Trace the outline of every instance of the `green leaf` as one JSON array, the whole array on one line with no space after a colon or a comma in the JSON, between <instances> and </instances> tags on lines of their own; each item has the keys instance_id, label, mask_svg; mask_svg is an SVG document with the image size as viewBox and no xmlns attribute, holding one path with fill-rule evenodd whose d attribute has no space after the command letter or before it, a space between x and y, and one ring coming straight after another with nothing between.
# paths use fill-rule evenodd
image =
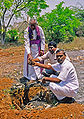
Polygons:
<instances>
[{"instance_id":1,"label":"green leaf","mask_svg":"<svg viewBox=\"0 0 84 119\"><path fill-rule=\"evenodd\" d=\"M56 41L57 43L60 42L64 42L68 39L66 38L69 38L71 35L72 37L76 35L75 34L74 29L78 27L80 22L79 19L78 20L75 16L75 12L69 8L67 6L66 8L62 7L62 6L64 2L59 3L61 4L56 5L56 8L49 13L46 13L44 16L43 14L41 18L40 16L40 21L39 19L40 24L44 30L45 35L46 39L46 40L50 41L48 40L53 40L58 39L58 41Z\"/></svg>"}]
</instances>

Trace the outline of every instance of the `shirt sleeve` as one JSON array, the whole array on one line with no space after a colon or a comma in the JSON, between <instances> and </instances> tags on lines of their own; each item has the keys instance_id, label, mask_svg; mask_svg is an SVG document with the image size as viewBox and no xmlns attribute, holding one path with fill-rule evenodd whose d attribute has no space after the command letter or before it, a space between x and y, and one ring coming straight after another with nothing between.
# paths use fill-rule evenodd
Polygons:
<instances>
[{"instance_id":1,"label":"shirt sleeve","mask_svg":"<svg viewBox=\"0 0 84 119\"><path fill-rule=\"evenodd\" d=\"M25 48L28 54L30 54L30 43L28 33L28 27L24 32L24 38L25 44Z\"/></svg>"},{"instance_id":2,"label":"shirt sleeve","mask_svg":"<svg viewBox=\"0 0 84 119\"><path fill-rule=\"evenodd\" d=\"M65 81L66 80L69 73L69 70L65 67L63 68L62 68L58 77L57 78L63 81Z\"/></svg>"},{"instance_id":3,"label":"shirt sleeve","mask_svg":"<svg viewBox=\"0 0 84 119\"><path fill-rule=\"evenodd\" d=\"M44 33L41 27L39 26L40 33L41 41L41 50L44 50L45 48L45 38Z\"/></svg>"},{"instance_id":4,"label":"shirt sleeve","mask_svg":"<svg viewBox=\"0 0 84 119\"><path fill-rule=\"evenodd\" d=\"M59 63L54 63L56 64L51 65L54 70L56 71L60 71L60 67Z\"/></svg>"},{"instance_id":5,"label":"shirt sleeve","mask_svg":"<svg viewBox=\"0 0 84 119\"><path fill-rule=\"evenodd\" d=\"M41 61L48 59L48 53L50 52L47 52L47 53L40 57L37 58Z\"/></svg>"},{"instance_id":6,"label":"shirt sleeve","mask_svg":"<svg viewBox=\"0 0 84 119\"><path fill-rule=\"evenodd\" d=\"M66 58L69 62L70 60L70 59L67 53L66 54Z\"/></svg>"}]
</instances>

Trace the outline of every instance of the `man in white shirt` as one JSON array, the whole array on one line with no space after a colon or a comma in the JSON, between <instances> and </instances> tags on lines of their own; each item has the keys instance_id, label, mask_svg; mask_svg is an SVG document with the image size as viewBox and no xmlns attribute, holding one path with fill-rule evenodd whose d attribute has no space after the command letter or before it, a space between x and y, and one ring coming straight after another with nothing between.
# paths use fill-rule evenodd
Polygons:
<instances>
[{"instance_id":1,"label":"man in white shirt","mask_svg":"<svg viewBox=\"0 0 84 119\"><path fill-rule=\"evenodd\" d=\"M45 61L43 62L47 61L50 63L47 63L51 65L57 63L56 56L56 51L60 48L57 48L57 46L55 42L53 41L52 41L48 43L48 49L47 53L42 56L40 56L35 59L32 60L35 61L39 61L37 62ZM52 73L58 75L58 73L52 70L48 69L43 69L42 73L43 75L42 74L40 78L44 77L42 76L44 75L49 77Z\"/></svg>"},{"instance_id":2,"label":"man in white shirt","mask_svg":"<svg viewBox=\"0 0 84 119\"><path fill-rule=\"evenodd\" d=\"M37 66L33 67L30 65L28 65L28 59L37 58L38 56L43 54L45 47L45 38L44 33L41 27L37 25L37 23L36 19L32 18L34 19L30 19L30 23L28 27L27 28L24 33L25 47L24 60L23 75L23 76L29 80L36 80L41 75L40 70L41 69Z\"/></svg>"},{"instance_id":3,"label":"man in white shirt","mask_svg":"<svg viewBox=\"0 0 84 119\"><path fill-rule=\"evenodd\" d=\"M66 54L63 50L59 49L56 53L56 58L58 63L57 63L53 65L49 65L41 64L36 62L30 61L31 65L38 66L45 68L54 70L55 71L60 71L59 75L58 76L54 75L53 75L50 77L43 77L42 81L44 84L47 80L48 81L50 82L49 86L51 91L52 91L57 98L59 102L64 103L70 103L74 102L73 96L74 97L75 97L77 93L79 86L77 75L75 69L73 65L70 61L66 59Z\"/></svg>"},{"instance_id":4,"label":"man in white shirt","mask_svg":"<svg viewBox=\"0 0 84 119\"><path fill-rule=\"evenodd\" d=\"M56 56L56 51L60 49L58 48L57 47L57 46L55 42L53 41L52 41L48 43L48 52L42 56L40 56L35 59L32 60L34 61L38 61L39 62L47 60L49 63L47 64L51 65L57 63ZM50 69L44 69L42 72L43 75L49 77L50 77L51 73L52 74L58 75L60 73L55 71L54 71ZM70 60L67 54L66 53L66 57L70 62ZM42 77L41 75L40 79Z\"/></svg>"}]
</instances>

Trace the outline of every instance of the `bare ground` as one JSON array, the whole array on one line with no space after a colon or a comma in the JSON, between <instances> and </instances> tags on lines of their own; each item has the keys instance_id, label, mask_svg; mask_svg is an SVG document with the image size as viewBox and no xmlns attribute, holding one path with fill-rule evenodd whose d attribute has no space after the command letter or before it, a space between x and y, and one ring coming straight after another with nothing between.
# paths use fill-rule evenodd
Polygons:
<instances>
[{"instance_id":1,"label":"bare ground","mask_svg":"<svg viewBox=\"0 0 84 119\"><path fill-rule=\"evenodd\" d=\"M19 46L21 47L14 47L6 49L0 49L0 119L35 119L43 119L41 118L48 119L84 119L84 52L83 50L77 51L67 51L67 52L71 59L73 63L76 68L78 76L80 86L79 91L76 98L77 103L67 104L60 104L55 107L47 108L47 109L39 107L38 109L34 108L30 109L31 108L24 109L22 110L15 102L15 108L14 105L12 103L12 99L9 92L12 85L18 82L19 80L23 75L23 69L24 51L24 46ZM34 92L36 90L33 90L33 94Z\"/></svg>"}]
</instances>

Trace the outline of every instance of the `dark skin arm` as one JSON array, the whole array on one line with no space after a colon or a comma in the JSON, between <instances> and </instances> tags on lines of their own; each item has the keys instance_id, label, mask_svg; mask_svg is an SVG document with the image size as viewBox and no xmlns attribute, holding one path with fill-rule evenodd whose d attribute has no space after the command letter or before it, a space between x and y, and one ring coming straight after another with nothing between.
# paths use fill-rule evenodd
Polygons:
<instances>
[{"instance_id":1,"label":"dark skin arm","mask_svg":"<svg viewBox=\"0 0 84 119\"><path fill-rule=\"evenodd\" d=\"M51 65L49 65L38 63L32 60L33 59L28 59L28 64L34 66L38 66L43 68L50 69L54 70Z\"/></svg>"},{"instance_id":2,"label":"dark skin arm","mask_svg":"<svg viewBox=\"0 0 84 119\"><path fill-rule=\"evenodd\" d=\"M39 63L32 61L30 61L30 65L37 66L48 69L53 69L51 70L56 71L51 67L53 66L49 65ZM62 82L61 81L60 79L52 77L43 77L42 82L45 83L47 81L58 83Z\"/></svg>"},{"instance_id":3,"label":"dark skin arm","mask_svg":"<svg viewBox=\"0 0 84 119\"><path fill-rule=\"evenodd\" d=\"M28 54L28 60L32 60L32 58L31 54Z\"/></svg>"},{"instance_id":4,"label":"dark skin arm","mask_svg":"<svg viewBox=\"0 0 84 119\"><path fill-rule=\"evenodd\" d=\"M60 83L62 81L60 79L52 77L43 77L42 81L44 84L47 80L48 81L56 83Z\"/></svg>"},{"instance_id":5,"label":"dark skin arm","mask_svg":"<svg viewBox=\"0 0 84 119\"><path fill-rule=\"evenodd\" d=\"M42 63L33 62L34 64L32 65L36 66L43 67L41 68L51 69L55 71L52 67L51 65L41 64Z\"/></svg>"},{"instance_id":6,"label":"dark skin arm","mask_svg":"<svg viewBox=\"0 0 84 119\"><path fill-rule=\"evenodd\" d=\"M32 61L39 62L41 61L37 58L36 59L32 59Z\"/></svg>"},{"instance_id":7,"label":"dark skin arm","mask_svg":"<svg viewBox=\"0 0 84 119\"><path fill-rule=\"evenodd\" d=\"M41 50L39 55L42 56L43 56L44 52L43 54L43 50Z\"/></svg>"},{"instance_id":8,"label":"dark skin arm","mask_svg":"<svg viewBox=\"0 0 84 119\"><path fill-rule=\"evenodd\" d=\"M47 80L48 81L56 83L60 83L62 81L60 79L52 77L43 77L42 81L44 84ZM55 71L52 67L51 65L47 65L35 62L33 63L35 63L34 66L38 66L44 68L51 69Z\"/></svg>"}]
</instances>

